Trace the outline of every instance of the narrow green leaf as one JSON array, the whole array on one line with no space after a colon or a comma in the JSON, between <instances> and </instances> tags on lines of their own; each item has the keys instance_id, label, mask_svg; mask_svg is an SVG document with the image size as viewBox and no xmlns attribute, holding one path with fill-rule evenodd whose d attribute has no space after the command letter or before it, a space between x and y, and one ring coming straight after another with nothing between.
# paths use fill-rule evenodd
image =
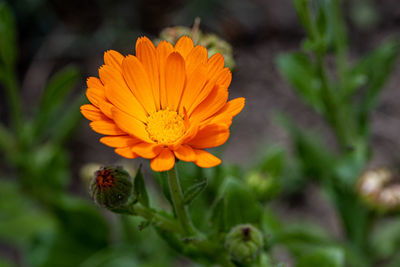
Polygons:
<instances>
[{"instance_id":1,"label":"narrow green leaf","mask_svg":"<svg viewBox=\"0 0 400 267\"><path fill-rule=\"evenodd\" d=\"M143 175L141 171L141 165L138 170L134 179L134 194L137 200L143 205L147 207L149 207L149 199L148 194L146 189L144 180Z\"/></svg>"},{"instance_id":2,"label":"narrow green leaf","mask_svg":"<svg viewBox=\"0 0 400 267\"><path fill-rule=\"evenodd\" d=\"M226 201L225 197L221 197L217 199L213 205L211 210L210 221L214 229L218 232L224 232L228 230L226 226L226 214L225 209L226 211Z\"/></svg>"},{"instance_id":3,"label":"narrow green leaf","mask_svg":"<svg viewBox=\"0 0 400 267\"><path fill-rule=\"evenodd\" d=\"M362 115L364 115L373 109L378 104L380 92L391 73L392 73L395 62L399 53L399 44L398 40L390 40L385 42L376 49L368 54L357 63L352 72L352 77L363 77L365 82L366 92L360 104L360 111Z\"/></svg>"},{"instance_id":4,"label":"narrow green leaf","mask_svg":"<svg viewBox=\"0 0 400 267\"><path fill-rule=\"evenodd\" d=\"M40 106L42 111L46 111L50 110L64 101L65 97L73 88L77 81L79 76L79 70L74 66L67 66L55 74L50 80L44 91L41 102Z\"/></svg>"},{"instance_id":5,"label":"narrow green leaf","mask_svg":"<svg viewBox=\"0 0 400 267\"><path fill-rule=\"evenodd\" d=\"M193 185L186 190L184 194L184 198L183 201L185 205L189 205L200 193L204 191L208 184L208 183L207 179L204 179L204 180L200 182Z\"/></svg>"},{"instance_id":6,"label":"narrow green leaf","mask_svg":"<svg viewBox=\"0 0 400 267\"><path fill-rule=\"evenodd\" d=\"M67 103L68 99L68 95L75 86L79 76L78 68L72 66L68 66L63 69L53 76L50 80L44 91L34 123L35 135L39 136L44 133L46 128L51 127L58 121L60 117L60 113L65 115L65 105L71 106Z\"/></svg>"},{"instance_id":7,"label":"narrow green leaf","mask_svg":"<svg viewBox=\"0 0 400 267\"><path fill-rule=\"evenodd\" d=\"M314 65L306 55L302 53L292 53L288 54L282 54L278 56L277 61L277 65L280 72L283 77L293 86L295 90L303 100L311 106L316 111L320 113L323 111L323 104L320 96L321 82L317 74L316 69Z\"/></svg>"},{"instance_id":8,"label":"narrow green leaf","mask_svg":"<svg viewBox=\"0 0 400 267\"><path fill-rule=\"evenodd\" d=\"M77 127L79 122L83 118L79 111L79 107L83 104L85 100L85 96L79 96L70 104L64 108L64 112L58 116L58 120L54 122L53 126L49 129L50 133L49 132L50 137L54 143L61 144L66 141L73 131Z\"/></svg>"}]
</instances>

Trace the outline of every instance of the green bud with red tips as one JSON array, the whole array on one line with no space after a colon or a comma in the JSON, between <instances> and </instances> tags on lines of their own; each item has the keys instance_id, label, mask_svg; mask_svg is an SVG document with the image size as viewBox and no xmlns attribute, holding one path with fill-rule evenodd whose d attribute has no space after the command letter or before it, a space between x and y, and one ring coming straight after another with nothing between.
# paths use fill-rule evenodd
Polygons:
<instances>
[{"instance_id":1,"label":"green bud with red tips","mask_svg":"<svg viewBox=\"0 0 400 267\"><path fill-rule=\"evenodd\" d=\"M128 172L119 166L104 166L95 172L94 176L90 184L90 194L95 203L102 207L112 210L117 209L126 204L131 196L133 191L133 187L132 180Z\"/></svg>"}]
</instances>

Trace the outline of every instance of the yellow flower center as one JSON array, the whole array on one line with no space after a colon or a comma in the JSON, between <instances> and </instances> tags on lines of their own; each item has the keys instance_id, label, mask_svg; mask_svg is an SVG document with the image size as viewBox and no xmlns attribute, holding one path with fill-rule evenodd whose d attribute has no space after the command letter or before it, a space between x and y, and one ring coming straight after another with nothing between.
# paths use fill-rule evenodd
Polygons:
<instances>
[{"instance_id":1,"label":"yellow flower center","mask_svg":"<svg viewBox=\"0 0 400 267\"><path fill-rule=\"evenodd\" d=\"M148 133L150 138L154 141L158 143L171 144L177 140L183 135L185 131L185 127L183 118L176 113L178 112L167 109L164 110L160 110L149 114L146 129Z\"/></svg>"}]
</instances>

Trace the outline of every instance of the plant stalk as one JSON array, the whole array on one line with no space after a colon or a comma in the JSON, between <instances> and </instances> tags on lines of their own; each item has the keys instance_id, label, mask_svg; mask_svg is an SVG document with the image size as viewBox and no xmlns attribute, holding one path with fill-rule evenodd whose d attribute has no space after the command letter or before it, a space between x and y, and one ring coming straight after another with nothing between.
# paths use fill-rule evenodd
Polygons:
<instances>
[{"instance_id":1,"label":"plant stalk","mask_svg":"<svg viewBox=\"0 0 400 267\"><path fill-rule=\"evenodd\" d=\"M176 216L182 227L186 235L191 236L195 235L196 231L193 226L187 208L183 202L183 194L178 175L177 170L175 165L171 170L167 171L169 188L173 206Z\"/></svg>"}]
</instances>

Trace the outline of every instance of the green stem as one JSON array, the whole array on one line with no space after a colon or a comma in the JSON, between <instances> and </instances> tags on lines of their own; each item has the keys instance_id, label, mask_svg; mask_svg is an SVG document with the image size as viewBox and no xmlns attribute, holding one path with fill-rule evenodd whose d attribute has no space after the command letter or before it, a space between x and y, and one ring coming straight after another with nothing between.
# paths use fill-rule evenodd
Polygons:
<instances>
[{"instance_id":1,"label":"green stem","mask_svg":"<svg viewBox=\"0 0 400 267\"><path fill-rule=\"evenodd\" d=\"M130 206L130 212L134 215L138 215L146 219L151 222L156 226L164 230L165 230L176 233L184 233L183 229L180 227L179 223L174 220L170 219L167 218L159 214L155 211L142 205L138 203L136 203Z\"/></svg>"},{"instance_id":2,"label":"green stem","mask_svg":"<svg viewBox=\"0 0 400 267\"><path fill-rule=\"evenodd\" d=\"M179 180L177 170L175 165L172 169L167 172L168 176L168 181L172 202L176 216L178 219L186 235L192 236L196 234L196 231L193 226L187 209L183 202L183 194Z\"/></svg>"}]
</instances>

